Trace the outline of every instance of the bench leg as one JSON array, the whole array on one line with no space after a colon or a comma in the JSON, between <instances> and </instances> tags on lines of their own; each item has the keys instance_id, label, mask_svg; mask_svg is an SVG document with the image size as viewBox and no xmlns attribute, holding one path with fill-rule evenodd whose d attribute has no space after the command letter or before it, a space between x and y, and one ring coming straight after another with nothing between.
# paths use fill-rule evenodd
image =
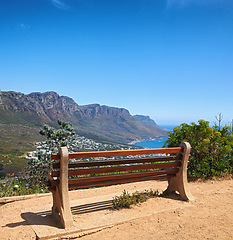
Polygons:
<instances>
[{"instance_id":1,"label":"bench leg","mask_svg":"<svg viewBox=\"0 0 233 240\"><path fill-rule=\"evenodd\" d=\"M61 197L61 194L58 193L60 192L58 188L57 186L56 190L52 190L53 200L52 215L58 223L62 225L65 229L66 228L73 226L72 213L71 214L69 199L68 200L66 196Z\"/></svg>"},{"instance_id":2,"label":"bench leg","mask_svg":"<svg viewBox=\"0 0 233 240\"><path fill-rule=\"evenodd\" d=\"M53 201L52 214L57 221L61 223L64 228L67 228L73 226L72 214L71 211L69 198L68 185L68 151L66 147L61 147L59 153L61 158L60 159L60 172L59 181L58 185L55 190L52 191L53 197Z\"/></svg>"},{"instance_id":3,"label":"bench leg","mask_svg":"<svg viewBox=\"0 0 233 240\"><path fill-rule=\"evenodd\" d=\"M168 178L168 186L166 190L162 193L166 195L176 191L179 192L180 195L183 200L188 201L193 201L194 199L190 192L189 191L187 185L188 184L187 179L187 169L189 156L191 149L191 147L189 143L183 143L180 145L183 149L183 151L182 155L183 155L182 159L182 163L178 173L177 173L175 177L172 177Z\"/></svg>"},{"instance_id":4,"label":"bench leg","mask_svg":"<svg viewBox=\"0 0 233 240\"><path fill-rule=\"evenodd\" d=\"M56 222L61 223L60 214L59 216L61 205L60 207L60 202L59 197L58 190L56 187L56 190L52 190L53 201L52 212L52 216L55 218ZM62 226L64 227L63 224Z\"/></svg>"}]
</instances>

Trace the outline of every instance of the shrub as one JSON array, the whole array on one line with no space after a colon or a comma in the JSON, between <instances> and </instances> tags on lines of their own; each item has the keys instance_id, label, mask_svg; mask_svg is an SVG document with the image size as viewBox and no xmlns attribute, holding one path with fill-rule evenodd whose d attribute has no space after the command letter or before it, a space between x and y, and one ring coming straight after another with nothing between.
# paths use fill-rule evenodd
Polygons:
<instances>
[{"instance_id":1,"label":"shrub","mask_svg":"<svg viewBox=\"0 0 233 240\"><path fill-rule=\"evenodd\" d=\"M157 189L157 191L149 190L151 191L146 190L143 192L139 192L137 191L131 195L130 195L125 189L119 197L117 196L113 199L112 204L113 202L113 209L117 209L118 210L122 208L129 208L132 206L130 205L135 205L139 203L145 202L148 198L155 197L157 197L159 194Z\"/></svg>"},{"instance_id":2,"label":"shrub","mask_svg":"<svg viewBox=\"0 0 233 240\"><path fill-rule=\"evenodd\" d=\"M213 128L209 126L209 122L204 120L199 120L198 124L194 123L188 124L184 123L177 127L173 129L173 133L170 130L168 139L165 142L165 146L170 147L175 147L179 146L181 142L188 142L191 144L192 148L188 172L189 179L203 178L207 179L215 176L217 177L221 177L232 173L233 167L233 153L232 149L233 145L233 135L231 131L230 132L230 127L226 126L221 129L215 125Z\"/></svg>"}]
</instances>

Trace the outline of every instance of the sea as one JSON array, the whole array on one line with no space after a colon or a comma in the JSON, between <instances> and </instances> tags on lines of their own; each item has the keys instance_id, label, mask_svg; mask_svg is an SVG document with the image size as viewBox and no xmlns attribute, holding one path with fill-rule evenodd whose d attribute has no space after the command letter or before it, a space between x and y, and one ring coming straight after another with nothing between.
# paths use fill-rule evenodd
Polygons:
<instances>
[{"instance_id":1,"label":"sea","mask_svg":"<svg viewBox=\"0 0 233 240\"><path fill-rule=\"evenodd\" d=\"M162 148L166 139L168 138L166 137L164 138L160 138L153 140L148 140L134 143L133 145L142 147L147 148ZM171 131L178 125L163 125L159 126L161 127L167 130L167 131Z\"/></svg>"}]
</instances>

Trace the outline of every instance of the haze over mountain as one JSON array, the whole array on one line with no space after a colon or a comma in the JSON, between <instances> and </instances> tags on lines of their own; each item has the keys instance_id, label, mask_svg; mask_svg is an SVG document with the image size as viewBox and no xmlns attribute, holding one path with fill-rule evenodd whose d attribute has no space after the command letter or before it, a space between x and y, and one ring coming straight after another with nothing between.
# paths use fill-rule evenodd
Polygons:
<instances>
[{"instance_id":1,"label":"haze over mountain","mask_svg":"<svg viewBox=\"0 0 233 240\"><path fill-rule=\"evenodd\" d=\"M1 127L11 124L18 125L22 125L30 127L41 127L45 124L55 127L57 126L57 120L67 121L72 123L74 128L78 134L87 136L93 138L98 138L103 140L120 142L124 143L128 143L134 140L139 140L160 137L166 135L166 132L161 128L151 119L147 116L141 117L131 115L127 109L106 106L97 104L83 105L79 105L71 98L64 96L60 96L55 92L49 92L41 93L37 92L26 94L10 91L1 93L0 118Z\"/></svg>"}]
</instances>

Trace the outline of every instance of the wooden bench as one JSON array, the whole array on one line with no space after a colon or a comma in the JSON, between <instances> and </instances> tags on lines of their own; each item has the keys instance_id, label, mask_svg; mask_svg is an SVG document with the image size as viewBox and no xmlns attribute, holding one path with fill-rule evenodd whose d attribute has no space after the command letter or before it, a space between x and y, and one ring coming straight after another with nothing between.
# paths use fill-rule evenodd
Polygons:
<instances>
[{"instance_id":1,"label":"wooden bench","mask_svg":"<svg viewBox=\"0 0 233 240\"><path fill-rule=\"evenodd\" d=\"M171 148L149 149L132 150L110 151L81 152L69 153L66 147L61 147L58 154L53 154L52 159L57 161L53 165L53 170L49 178L50 186L53 196L53 201L52 214L63 226L65 228L73 225L72 215L70 205L68 189L77 189L127 183L161 179L168 179L168 186L164 193L168 194L175 191L179 192L182 199L188 201L194 199L187 189L187 168L191 147L189 143L182 143L179 147ZM115 157L118 156L134 156L133 158L87 161L80 160L69 164L69 159L76 159L100 157ZM157 154L155 155L149 156L152 154ZM142 155L139 157L136 155Z\"/></svg>"}]
</instances>

